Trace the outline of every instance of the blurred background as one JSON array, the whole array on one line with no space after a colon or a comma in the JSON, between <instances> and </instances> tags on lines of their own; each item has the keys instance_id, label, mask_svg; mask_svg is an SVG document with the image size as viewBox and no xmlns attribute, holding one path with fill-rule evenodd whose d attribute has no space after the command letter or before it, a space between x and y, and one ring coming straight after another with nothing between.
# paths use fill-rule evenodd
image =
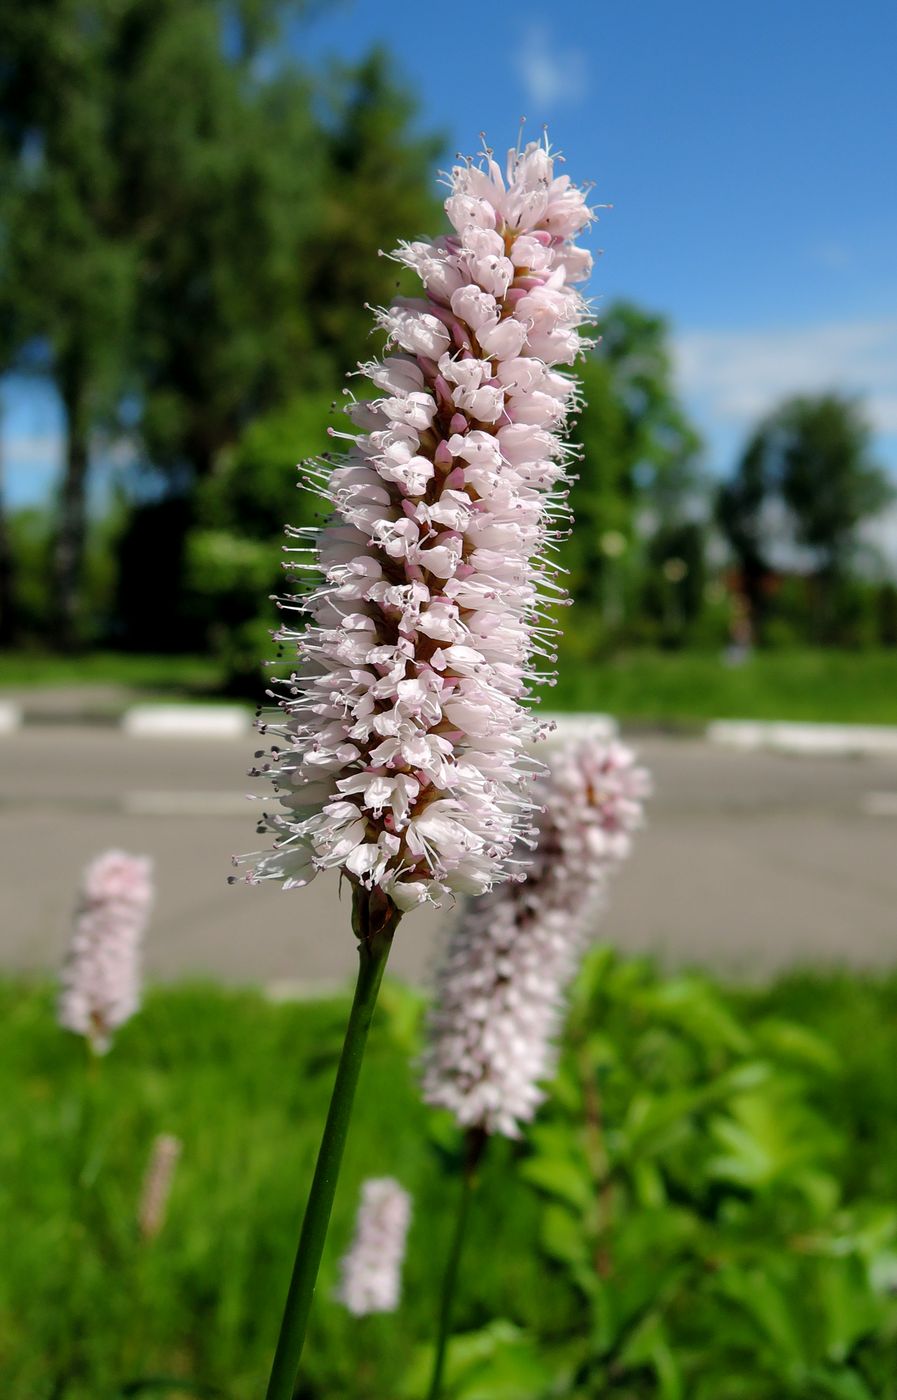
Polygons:
<instances>
[{"instance_id":1,"label":"blurred background","mask_svg":"<svg viewBox=\"0 0 897 1400\"><path fill-rule=\"evenodd\" d=\"M312 935L337 898L325 881L301 903L223 886L228 854L254 844L243 788L252 750L248 715L263 693L285 523L312 522L319 503L297 487L297 461L323 450L349 371L377 347L368 307L390 300L400 272L381 252L442 225L440 171L487 136L499 150L548 124L575 180L595 182L593 299L601 341L580 367L586 402L574 431L583 454L572 496L577 526L563 553L572 594L551 708L605 714L637 736L659 786L641 868L622 879L613 934L623 945L751 969L818 955L891 960L897 688L897 189L882 176L897 128L892 66L897 19L883 0L855 12L768 2L738 15L697 0L681 13L650 5L651 43L633 7L579 5L564 26L536 10L456 6L450 43L425 32L413 6L247 0L42 0L0 15L0 443L0 687L9 729L0 806L11 870L0 894L7 962L39 967L55 961L78 868L105 842L152 853L164 877L150 968L166 975L200 968L229 976L320 977L351 970L351 947ZM727 735L750 752L711 745L706 725L722 720L794 721L803 763L765 752L769 735ZM151 722L140 740L131 718L142 701L192 703L193 721ZM426 921L398 967L422 977L431 954ZM266 932L247 954L241 929L262 908ZM819 737L818 722L879 726L862 744L855 728ZM42 878L49 847L59 879Z\"/></svg>"},{"instance_id":2,"label":"blurred background","mask_svg":"<svg viewBox=\"0 0 897 1400\"><path fill-rule=\"evenodd\" d=\"M44 3L8 8L1 25L3 502L0 535L0 614L6 679L96 676L256 697L284 522L309 519L315 503L296 491L295 462L323 448L332 404L353 366L371 351L369 310L392 295L397 269L380 252L441 225L437 170L479 145L481 127L500 151L515 141L521 112L535 137L546 120L574 178L592 180L603 211L592 242L605 250L591 285L602 342L582 367L586 404L576 434L585 449L567 561L576 609L565 694L581 705L616 708L613 659L669 655L658 673L688 679L702 653L738 661L756 646L758 688L773 653L792 652L796 668L817 651L851 650L855 716L883 717L872 656L897 648L897 283L893 260L897 199L881 160L895 134L892 7L870 1L848 19L837 5L818 5L810 28L799 6L767 3L740 17L697 2L676 15L651 5L651 44L640 17L621 6L581 6L567 29L524 10L514 19L459 6L458 45L426 41L411 5L244 3ZM824 719L852 704L840 684L801 703ZM625 705L663 709L661 696L646 694ZM718 698L695 684L695 711Z\"/></svg>"},{"instance_id":3,"label":"blurred background","mask_svg":"<svg viewBox=\"0 0 897 1400\"><path fill-rule=\"evenodd\" d=\"M614 934L623 945L751 968L822 954L878 962L891 959L896 738L885 727L897 723L897 190L882 176L897 127L891 67L897 23L885 0L845 14L840 6L766 3L737 15L698 0L681 10L641 9L581 4L563 26L537 10L457 6L448 43L426 32L415 7L252 0L45 0L1 13L0 400L0 688L9 732L0 807L11 871L0 895L6 960L23 966L53 963L66 924L68 891L85 859L104 841L151 851L165 876L152 970L291 977L349 970L352 949L320 945L311 932L336 898L326 881L303 903L223 887L227 856L254 844L243 789L252 746L247 717L263 693L284 524L313 521L319 504L297 486L296 462L322 450L348 373L376 347L368 307L390 299L399 273L382 251L441 226L439 170L487 136L500 150L547 124L575 179L594 181L596 270L591 287L601 341L580 367L586 403L574 432L584 454L572 496L577 525L564 553L575 607L565 614L558 684L542 705L609 715L639 737L659 786L642 870L624 877ZM757 752L770 733L722 735L749 753L708 744L708 724L725 719L793 722L804 763ZM135 704L189 701L194 718L141 722ZM254 897L267 931L247 957L241 931ZM400 969L423 976L430 946L422 933ZM877 737L816 731L818 722L878 726ZM59 879L42 878L49 848Z\"/></svg>"},{"instance_id":4,"label":"blurred background","mask_svg":"<svg viewBox=\"0 0 897 1400\"><path fill-rule=\"evenodd\" d=\"M542 701L566 732L585 723L636 745L657 790L595 936L615 948L594 951L575 989L556 1091L525 1142L497 1144L486 1167L448 1371L451 1400L897 1400L897 979L897 183L897 11L890 0L596 3L439 6L294 0L9 0L0 6L0 1087L0 1394L13 1400L117 1400L140 1394L257 1400L264 1384L300 1207L339 1050L355 950L335 880L295 893L226 885L230 855L257 844L247 791L286 522L312 522L318 504L296 488L296 462L323 449L348 372L377 348L368 308L390 300L400 273L381 252L442 227L440 171L487 138L499 152L547 126L575 181L594 181L596 271L590 288L602 341L580 366L586 404L574 430L581 449L558 685ZM424 1112L413 1071L427 983L450 910L403 924L383 992L297 1398L419 1400L432 1356L434 1263L447 1247L459 1146L449 1124ZM110 846L153 858L157 898L146 942L147 999L100 1067L54 1020L54 973L68 939L83 866ZM416 1202L400 1318L348 1319L330 1296L364 1175L398 1172Z\"/></svg>"}]
</instances>

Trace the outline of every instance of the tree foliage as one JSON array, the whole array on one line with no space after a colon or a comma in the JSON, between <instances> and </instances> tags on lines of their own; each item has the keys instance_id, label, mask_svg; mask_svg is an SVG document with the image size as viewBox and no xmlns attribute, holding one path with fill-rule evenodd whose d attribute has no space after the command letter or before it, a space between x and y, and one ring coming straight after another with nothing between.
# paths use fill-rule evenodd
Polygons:
<instances>
[{"instance_id":1,"label":"tree foliage","mask_svg":"<svg viewBox=\"0 0 897 1400\"><path fill-rule=\"evenodd\" d=\"M65 466L52 534L54 643L104 636L128 647L193 648L260 614L258 548L272 549L271 589L278 587L276 544L284 520L308 524L319 507L296 489L295 463L325 448L329 407L347 371L369 355L370 305L388 301L405 275L383 252L440 222L431 176L440 142L417 125L415 101L383 51L314 73L301 54L301 22L311 0L34 0L0 10L0 373L24 367L53 377L66 412ZM665 320L623 300L599 316L600 344L580 368L584 405L574 435L583 455L572 497L577 526L562 555L584 624L583 655L607 641L684 643L702 634L723 640L725 604L709 625L703 596L713 553L713 508L701 465L702 444L677 395ZM889 499L886 478L871 458L869 430L857 403L833 394L790 400L757 426L731 479L715 494L715 521L737 562L739 583L768 639L812 635L818 641L892 635L890 594L873 605L851 574L864 524ZM139 466L130 470L131 518L120 533L120 565L113 617L97 614L86 565L89 471L100 431L126 437ZM4 528L0 502L0 641L8 641L18 533ZM793 559L813 576L809 589L797 577L774 580ZM27 632L38 613L30 603L22 610ZM31 598L34 579L14 585ZM228 559L236 577L222 583Z\"/></svg>"},{"instance_id":2,"label":"tree foliage","mask_svg":"<svg viewBox=\"0 0 897 1400\"><path fill-rule=\"evenodd\" d=\"M3 321L12 329L10 356L37 343L55 381L66 413L66 447L55 548L59 638L71 644L78 626L79 589L86 530L86 493L90 429L109 406L122 361L133 292L134 248L121 236L116 168L110 157L111 104L116 80L110 61L110 31L115 7L99 2L91 12L73 0L43 0L31 6L5 6L0 13L0 49L7 58L0 69L0 133L3 167L9 179L4 207Z\"/></svg>"},{"instance_id":3,"label":"tree foliage","mask_svg":"<svg viewBox=\"0 0 897 1400\"><path fill-rule=\"evenodd\" d=\"M860 527L886 505L894 493L883 470L872 458L870 427L858 402L845 395L832 392L788 399L761 422L748 441L732 478L719 489L716 507L717 520L733 552L755 621L762 626L768 607L768 582L774 571L793 569L805 559L815 580L817 626L824 640L834 622L835 593L845 581L860 545Z\"/></svg>"},{"instance_id":4,"label":"tree foliage","mask_svg":"<svg viewBox=\"0 0 897 1400\"><path fill-rule=\"evenodd\" d=\"M416 134L413 125L418 103L397 80L386 52L376 47L357 68L337 67L327 83L321 139L324 177L321 215L303 252L313 293L309 299L309 322L316 350L333 384L360 359L370 357L371 316L369 306L387 302L408 276L387 256L401 240L423 236L440 225L443 215L428 175L443 146L438 136ZM410 290L416 283L412 276L406 281Z\"/></svg>"},{"instance_id":5,"label":"tree foliage","mask_svg":"<svg viewBox=\"0 0 897 1400\"><path fill-rule=\"evenodd\" d=\"M307 7L287 0L37 0L32 6L4 7L0 21L0 162L10 177L2 208L0 327L9 342L7 365L28 354L51 374L66 406L67 461L56 537L63 632L77 634L91 434L102 421L123 423L167 493L185 503L166 512L170 530L190 528L195 489L258 416L278 409L298 392L330 387L364 350L364 295L385 294L394 272L377 254L431 217L430 165L437 143L412 131L413 104L379 52L341 73L335 90L305 69L285 36L287 21ZM172 537L170 559L175 573L184 543ZM147 559L129 560L143 574Z\"/></svg>"},{"instance_id":6,"label":"tree foliage","mask_svg":"<svg viewBox=\"0 0 897 1400\"><path fill-rule=\"evenodd\" d=\"M599 320L600 343L578 371L582 379L584 407L572 437L582 452L572 499L577 528L566 552L574 596L587 603L606 603L613 572L633 570L632 554L640 534L649 536L682 523L692 511L699 495L701 439L685 414L675 389L666 321L625 301L612 304Z\"/></svg>"}]
</instances>

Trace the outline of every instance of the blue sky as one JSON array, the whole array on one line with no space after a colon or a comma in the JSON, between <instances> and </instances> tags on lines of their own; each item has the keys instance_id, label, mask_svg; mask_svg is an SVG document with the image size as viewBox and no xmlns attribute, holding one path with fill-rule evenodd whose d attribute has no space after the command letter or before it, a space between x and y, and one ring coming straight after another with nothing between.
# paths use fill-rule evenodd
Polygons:
<instances>
[{"instance_id":1,"label":"blue sky","mask_svg":"<svg viewBox=\"0 0 897 1400\"><path fill-rule=\"evenodd\" d=\"M562 6L460 2L435 7L402 0L337 0L293 37L306 60L357 59L374 41L385 43L421 104L420 125L445 132L448 152L477 150L481 130L498 150L514 143L522 114L535 135L546 122L575 179L595 181L595 201L612 203L596 231L595 245L604 249L591 289L599 301L627 296L670 316L680 385L708 444L708 464L726 471L750 420L787 392L841 384L864 394L876 430L879 456L897 473L897 34L897 7L892 0L758 0L739 6L701 0L582 0ZM59 422L51 397L7 386L5 438L12 499L33 498L47 489L54 473Z\"/></svg>"}]
</instances>

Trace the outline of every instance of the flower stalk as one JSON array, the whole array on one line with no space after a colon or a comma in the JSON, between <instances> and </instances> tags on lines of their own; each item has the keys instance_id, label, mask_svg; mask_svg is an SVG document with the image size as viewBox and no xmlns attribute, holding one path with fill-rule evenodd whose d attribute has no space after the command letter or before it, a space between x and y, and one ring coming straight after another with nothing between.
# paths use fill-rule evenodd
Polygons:
<instances>
[{"instance_id":1,"label":"flower stalk","mask_svg":"<svg viewBox=\"0 0 897 1400\"><path fill-rule=\"evenodd\" d=\"M439 1400L442 1389L448 1341L451 1334L453 1304L467 1230L471 1206L478 1182L478 1167L489 1138L482 1129L470 1129L465 1138L465 1157L461 1188L452 1241L442 1281L436 1345L432 1375L426 1400Z\"/></svg>"},{"instance_id":2,"label":"flower stalk","mask_svg":"<svg viewBox=\"0 0 897 1400\"><path fill-rule=\"evenodd\" d=\"M353 928L358 939L359 969L355 992L302 1227L265 1400L292 1400L296 1379L347 1136L358 1079L379 990L400 913L384 895L355 887L353 894Z\"/></svg>"},{"instance_id":3,"label":"flower stalk","mask_svg":"<svg viewBox=\"0 0 897 1400\"><path fill-rule=\"evenodd\" d=\"M427 1400L440 1397L455 1289L477 1167L492 1134L518 1139L545 1096L545 1085L554 1071L559 1030L566 1005L566 993L611 873L629 853L632 833L640 827L651 780L626 747L588 738L553 753L534 790L542 806L525 883L512 882L466 903L455 925L439 975L422 1068L422 1097L433 1106L448 1109L465 1132L467 1156L455 1233L443 1279L433 1374Z\"/></svg>"}]
</instances>

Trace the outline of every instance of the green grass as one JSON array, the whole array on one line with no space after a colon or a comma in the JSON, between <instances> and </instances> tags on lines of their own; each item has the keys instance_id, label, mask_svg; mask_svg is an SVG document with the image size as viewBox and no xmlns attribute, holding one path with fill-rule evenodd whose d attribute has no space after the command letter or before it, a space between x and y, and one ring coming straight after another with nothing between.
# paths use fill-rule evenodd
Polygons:
<instances>
[{"instance_id":1,"label":"green grass","mask_svg":"<svg viewBox=\"0 0 897 1400\"><path fill-rule=\"evenodd\" d=\"M558 687L542 692L545 708L610 711L624 720L691 726L713 718L742 718L897 724L897 650L852 652L796 650L759 653L739 668L726 665L713 653L637 651L599 662L579 653L573 632L560 658ZM223 667L214 657L151 656L104 652L72 657L27 654L0 655L0 686L50 686L113 683L148 696L216 699L223 693Z\"/></svg>"},{"instance_id":2,"label":"green grass","mask_svg":"<svg viewBox=\"0 0 897 1400\"><path fill-rule=\"evenodd\" d=\"M128 1379L159 1374L187 1375L221 1387L230 1400L256 1400L263 1390L307 1186L341 1041L347 1004L269 1005L260 995L203 989L156 992L91 1077L81 1042L55 1029L50 998L10 984L0 995L0 1084L8 1102L0 1158L5 1197L0 1228L0 1391L5 1400L106 1400ZM373 1035L308 1346L310 1395L353 1395L374 1399L384 1376L400 1375L432 1313L432 1256L442 1252L449 1220L446 1203L454 1188L448 1156L433 1146L409 1068L409 1017L415 1018L414 1003L388 1015L390 992ZM416 1193L415 1257L407 1278L412 1323L399 1334L380 1317L356 1323L331 1301L338 1253L347 1243L360 1181L376 1174L398 1174ZM165 1230L152 1244L140 1241L134 1224L142 1177L154 1136L173 1131L184 1143ZM484 1269L460 1315L507 1308L509 1287L498 1260ZM539 1301L539 1260L520 1259L519 1285L545 1320L561 1318L556 1303ZM530 1193L494 1238L533 1229L537 1204ZM496 1214L507 1153L498 1152L484 1197Z\"/></svg>"},{"instance_id":3,"label":"green grass","mask_svg":"<svg viewBox=\"0 0 897 1400\"><path fill-rule=\"evenodd\" d=\"M598 953L578 983L559 1082L524 1143L493 1142L475 1206L450 1367L452 1400L542 1400L607 1395L623 1400L891 1400L897 1395L897 1079L897 979L793 976L763 991L727 992L701 976L660 979L648 965ZM113 1400L140 1377L180 1377L154 1395L187 1396L201 1383L232 1400L256 1400L262 1394L298 1224L341 1039L346 1001L272 1005L255 993L200 987L157 989L93 1074L80 1041L56 1029L48 990L0 983L0 1088L5 1116L0 1148L0 1393L4 1400ZM421 1107L410 1063L419 1043L420 1000L388 983L372 1036L313 1317L298 1400L418 1400L424 1389L437 1286L456 1194L457 1135L447 1120ZM350 1319L331 1296L363 1177L395 1174L415 1197L402 1309L397 1316ZM164 1228L152 1242L140 1239L134 1219L153 1138L165 1131L184 1142Z\"/></svg>"},{"instance_id":4,"label":"green grass","mask_svg":"<svg viewBox=\"0 0 897 1400\"><path fill-rule=\"evenodd\" d=\"M553 708L607 711L625 720L684 723L720 718L772 719L897 725L897 650L858 652L795 650L758 653L739 667L728 666L714 653L634 651L600 663L577 657L569 646L559 662L559 684L542 703Z\"/></svg>"},{"instance_id":5,"label":"green grass","mask_svg":"<svg viewBox=\"0 0 897 1400\"><path fill-rule=\"evenodd\" d=\"M59 655L26 651L15 653L0 653L0 686L57 686L87 684L111 684L143 691L177 692L203 694L214 692L222 684L222 667L214 657L200 656L131 654L118 652L93 652L77 655Z\"/></svg>"}]
</instances>

